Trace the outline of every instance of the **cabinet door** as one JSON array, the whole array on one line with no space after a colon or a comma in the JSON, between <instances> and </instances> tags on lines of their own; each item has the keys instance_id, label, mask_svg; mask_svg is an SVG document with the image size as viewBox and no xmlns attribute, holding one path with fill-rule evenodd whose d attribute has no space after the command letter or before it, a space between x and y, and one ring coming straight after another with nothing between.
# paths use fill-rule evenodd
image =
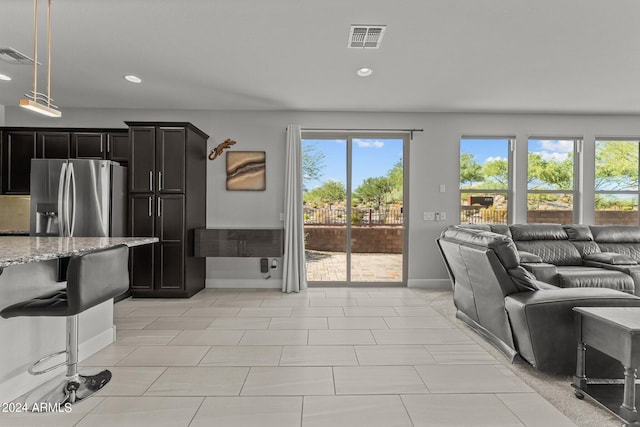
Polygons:
<instances>
[{"instance_id":1,"label":"cabinet door","mask_svg":"<svg viewBox=\"0 0 640 427\"><path fill-rule=\"evenodd\" d=\"M147 192L154 191L156 185L155 168L156 149L155 148L155 127L131 127L129 131L130 145L129 181L130 183L129 188L131 192Z\"/></svg>"},{"instance_id":2,"label":"cabinet door","mask_svg":"<svg viewBox=\"0 0 640 427\"><path fill-rule=\"evenodd\" d=\"M152 291L154 287L154 249L155 245L144 245L130 248L130 288L133 290ZM151 236L155 236L154 196L150 194L135 194L130 197L130 236Z\"/></svg>"},{"instance_id":3,"label":"cabinet door","mask_svg":"<svg viewBox=\"0 0 640 427\"><path fill-rule=\"evenodd\" d=\"M71 154L70 145L70 134L63 132L37 132L37 140L36 155L38 158L51 159L69 159Z\"/></svg>"},{"instance_id":4,"label":"cabinet door","mask_svg":"<svg viewBox=\"0 0 640 427\"><path fill-rule=\"evenodd\" d=\"M99 160L104 158L105 148L105 135L102 133L96 133L92 132L86 133L73 133L73 157L80 159L97 159Z\"/></svg>"},{"instance_id":5,"label":"cabinet door","mask_svg":"<svg viewBox=\"0 0 640 427\"><path fill-rule=\"evenodd\" d=\"M186 132L184 128L178 127L160 127L158 130L157 151L156 155L157 157L156 164L158 172L159 191L166 193L183 193L185 190L185 156Z\"/></svg>"},{"instance_id":6,"label":"cabinet door","mask_svg":"<svg viewBox=\"0 0 640 427\"><path fill-rule=\"evenodd\" d=\"M128 132L111 132L107 134L107 155L108 159L119 162L128 162L129 158L129 137Z\"/></svg>"},{"instance_id":7,"label":"cabinet door","mask_svg":"<svg viewBox=\"0 0 640 427\"><path fill-rule=\"evenodd\" d=\"M157 199L156 213L157 227L157 236L159 240L157 247L157 253L158 257L157 266L156 289L161 290L184 290L184 248L185 244L184 233L184 195L160 195Z\"/></svg>"},{"instance_id":8,"label":"cabinet door","mask_svg":"<svg viewBox=\"0 0 640 427\"><path fill-rule=\"evenodd\" d=\"M2 194L23 194L28 195L30 191L30 179L31 159L36 157L36 136L35 132L16 131L5 131L3 135L2 160Z\"/></svg>"}]
</instances>

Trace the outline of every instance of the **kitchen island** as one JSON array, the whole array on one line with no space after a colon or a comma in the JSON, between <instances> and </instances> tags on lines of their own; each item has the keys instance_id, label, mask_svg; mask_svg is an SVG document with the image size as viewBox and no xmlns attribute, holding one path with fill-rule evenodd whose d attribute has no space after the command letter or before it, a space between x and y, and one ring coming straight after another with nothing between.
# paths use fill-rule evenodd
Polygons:
<instances>
[{"instance_id":1,"label":"kitchen island","mask_svg":"<svg viewBox=\"0 0 640 427\"><path fill-rule=\"evenodd\" d=\"M125 244L130 247L155 243L159 239L152 237L50 237L0 236L0 309L15 303L64 287L66 282L58 282L58 260L98 249ZM65 345L65 318L45 317L18 317L9 319L0 319L0 338L2 345L0 352L0 403L11 401L53 377L65 371L63 367L46 374L37 376L28 375L27 369L34 362L44 356L62 350ZM114 342L115 330L113 324L113 301L109 300L80 314L79 329L80 361ZM52 365L64 360L63 356L51 360Z\"/></svg>"}]
</instances>

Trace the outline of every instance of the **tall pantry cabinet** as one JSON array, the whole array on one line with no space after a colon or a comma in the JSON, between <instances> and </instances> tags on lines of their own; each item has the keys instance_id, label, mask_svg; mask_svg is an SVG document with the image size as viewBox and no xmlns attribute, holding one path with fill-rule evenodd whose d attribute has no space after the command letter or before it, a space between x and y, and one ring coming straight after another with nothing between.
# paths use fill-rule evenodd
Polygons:
<instances>
[{"instance_id":1,"label":"tall pantry cabinet","mask_svg":"<svg viewBox=\"0 0 640 427\"><path fill-rule=\"evenodd\" d=\"M205 287L205 258L194 257L193 249L194 229L206 227L206 146L208 135L189 123L165 122L125 122L129 127L130 153L129 166L130 236L156 236L160 241L156 244L131 248L130 266L131 282L130 290L133 296L144 297L190 297Z\"/></svg>"}]
</instances>

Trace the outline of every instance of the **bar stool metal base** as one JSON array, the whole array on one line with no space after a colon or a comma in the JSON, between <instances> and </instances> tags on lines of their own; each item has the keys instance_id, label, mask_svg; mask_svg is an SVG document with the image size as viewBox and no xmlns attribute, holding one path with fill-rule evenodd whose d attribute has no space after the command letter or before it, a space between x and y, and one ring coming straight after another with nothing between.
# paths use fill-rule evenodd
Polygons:
<instances>
[{"instance_id":1,"label":"bar stool metal base","mask_svg":"<svg viewBox=\"0 0 640 427\"><path fill-rule=\"evenodd\" d=\"M108 370L104 370L92 375L85 375L77 374L71 377L65 376L58 376L35 389L29 394L25 402L26 409L33 412L45 412L64 411L66 403L73 404L85 399L104 387L110 380L113 374Z\"/></svg>"}]
</instances>

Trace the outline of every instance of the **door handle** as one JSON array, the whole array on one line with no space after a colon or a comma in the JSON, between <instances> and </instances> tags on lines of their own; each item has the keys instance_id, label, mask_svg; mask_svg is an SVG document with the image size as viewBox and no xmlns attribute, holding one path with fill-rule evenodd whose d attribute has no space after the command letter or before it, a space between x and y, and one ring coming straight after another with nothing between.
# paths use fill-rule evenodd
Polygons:
<instances>
[{"instance_id":1,"label":"door handle","mask_svg":"<svg viewBox=\"0 0 640 427\"><path fill-rule=\"evenodd\" d=\"M69 184L73 186L71 203L72 207L71 216L71 224L70 229L69 236L73 237L75 232L76 214L76 205L77 201L76 196L76 185L74 169L72 163L70 163L68 172L69 172L71 178Z\"/></svg>"},{"instance_id":2,"label":"door handle","mask_svg":"<svg viewBox=\"0 0 640 427\"><path fill-rule=\"evenodd\" d=\"M160 170L158 173L158 190L161 191L162 191L162 173Z\"/></svg>"},{"instance_id":3,"label":"door handle","mask_svg":"<svg viewBox=\"0 0 640 427\"><path fill-rule=\"evenodd\" d=\"M157 216L160 217L162 213L161 212L161 205L162 207L161 199L159 196L157 199Z\"/></svg>"},{"instance_id":4,"label":"door handle","mask_svg":"<svg viewBox=\"0 0 640 427\"><path fill-rule=\"evenodd\" d=\"M153 191L153 171L149 171L149 190L152 191Z\"/></svg>"},{"instance_id":5,"label":"door handle","mask_svg":"<svg viewBox=\"0 0 640 427\"><path fill-rule=\"evenodd\" d=\"M150 218L153 214L152 209L153 211L153 207L152 196L149 196L148 199L148 215Z\"/></svg>"},{"instance_id":6,"label":"door handle","mask_svg":"<svg viewBox=\"0 0 640 427\"><path fill-rule=\"evenodd\" d=\"M65 188L65 179L66 175L67 163L63 163L61 169L59 178L58 195L58 213L57 211L58 219L58 228L59 226L58 234L61 238L65 236L64 208Z\"/></svg>"}]
</instances>

